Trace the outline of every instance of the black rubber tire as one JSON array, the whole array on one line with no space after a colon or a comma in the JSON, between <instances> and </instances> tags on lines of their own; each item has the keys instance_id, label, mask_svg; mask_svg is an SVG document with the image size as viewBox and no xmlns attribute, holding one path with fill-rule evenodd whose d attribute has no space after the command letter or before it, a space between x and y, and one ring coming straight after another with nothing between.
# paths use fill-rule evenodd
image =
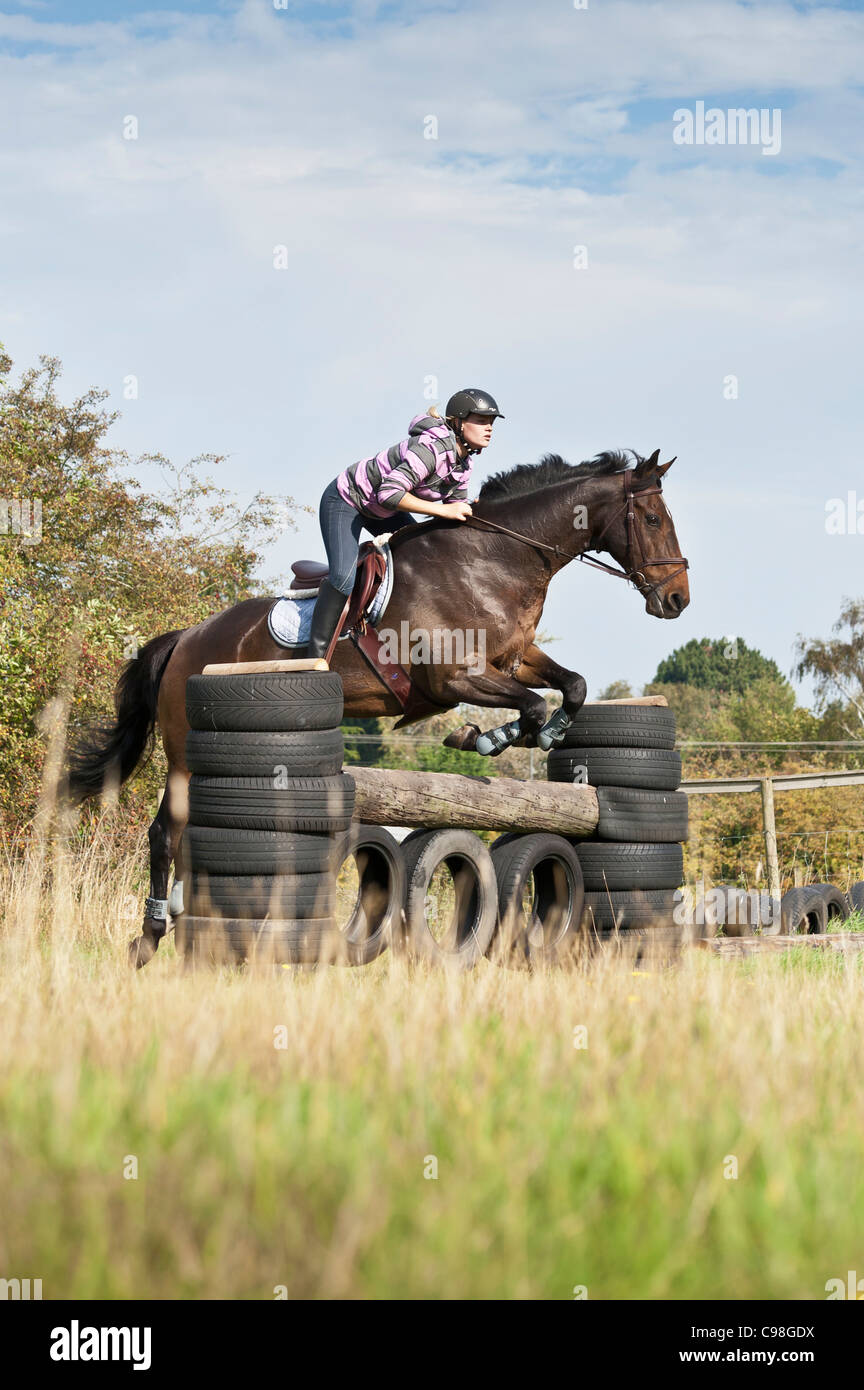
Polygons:
<instances>
[{"instance_id":1,"label":"black rubber tire","mask_svg":"<svg viewBox=\"0 0 864 1390\"><path fill-rule=\"evenodd\" d=\"M675 716L671 709L660 706L621 705L617 706L584 706L574 718L565 733L561 748L580 747L611 747L673 749L676 735Z\"/></svg>"},{"instance_id":2,"label":"black rubber tire","mask_svg":"<svg viewBox=\"0 0 864 1390\"><path fill-rule=\"evenodd\" d=\"M185 867L192 870L226 876L302 874L328 872L333 848L332 837L319 834L226 829L188 825L184 830L181 844Z\"/></svg>"},{"instance_id":3,"label":"black rubber tire","mask_svg":"<svg viewBox=\"0 0 864 1390\"><path fill-rule=\"evenodd\" d=\"M583 746L550 751L547 762L547 780L573 782L576 769L586 768L588 785L667 790L675 790L681 781L681 757L680 752L660 749L626 748L598 748Z\"/></svg>"},{"instance_id":4,"label":"black rubber tire","mask_svg":"<svg viewBox=\"0 0 864 1390\"><path fill-rule=\"evenodd\" d=\"M849 902L852 910L864 914L864 882L860 881L851 885L848 895Z\"/></svg>"},{"instance_id":5,"label":"black rubber tire","mask_svg":"<svg viewBox=\"0 0 864 1390\"><path fill-rule=\"evenodd\" d=\"M548 833L532 833L517 836L490 850L498 886L498 926L487 955L501 965L521 968L561 964L570 959L581 938L584 892L581 867L574 846L561 836ZM533 909L530 921L526 924L522 904L529 885L533 885Z\"/></svg>"},{"instance_id":6,"label":"black rubber tire","mask_svg":"<svg viewBox=\"0 0 864 1390\"><path fill-rule=\"evenodd\" d=\"M191 963L210 964L235 963L241 960L254 960L263 964L337 963L344 948L344 942L332 918L309 918L298 921L199 917L188 914L179 919L175 931L177 950Z\"/></svg>"},{"instance_id":7,"label":"black rubber tire","mask_svg":"<svg viewBox=\"0 0 864 1390\"><path fill-rule=\"evenodd\" d=\"M827 928L827 904L822 894L815 890L809 885L788 890L781 899L782 926L784 934L823 934Z\"/></svg>"},{"instance_id":8,"label":"black rubber tire","mask_svg":"<svg viewBox=\"0 0 864 1390\"><path fill-rule=\"evenodd\" d=\"M678 791L658 791L629 787L603 787L597 789L599 816L597 833L601 840L652 843L672 843L686 841L689 833L687 793Z\"/></svg>"},{"instance_id":9,"label":"black rubber tire","mask_svg":"<svg viewBox=\"0 0 864 1390\"><path fill-rule=\"evenodd\" d=\"M345 833L334 841L332 863L334 884L345 861L353 854L358 876L358 892L353 911L343 923L336 914L337 924L345 942L346 963L355 966L366 965L376 959L394 940L402 938L404 904L407 880L405 858L400 843L383 827L353 823Z\"/></svg>"},{"instance_id":10,"label":"black rubber tire","mask_svg":"<svg viewBox=\"0 0 864 1390\"><path fill-rule=\"evenodd\" d=\"M353 780L346 774L326 778L286 778L283 785L273 787L273 777L242 777L232 778L191 776L189 787L189 820L193 825L238 829L300 831L330 834L344 831L350 825L354 806L355 790Z\"/></svg>"},{"instance_id":11,"label":"black rubber tire","mask_svg":"<svg viewBox=\"0 0 864 1390\"><path fill-rule=\"evenodd\" d=\"M593 935L621 931L665 929L676 929L683 935L683 928L673 920L677 902L675 889L665 888L640 891L630 890L586 891L584 896L583 917L583 928Z\"/></svg>"},{"instance_id":12,"label":"black rubber tire","mask_svg":"<svg viewBox=\"0 0 864 1390\"><path fill-rule=\"evenodd\" d=\"M474 968L487 952L497 926L498 904L497 882L491 855L482 841L472 831L461 829L437 829L414 838L403 850L406 865L405 930L399 945L411 958L461 970ZM445 937L440 942L433 936L426 919L426 899L434 871L446 862L454 881L455 909Z\"/></svg>"},{"instance_id":13,"label":"black rubber tire","mask_svg":"<svg viewBox=\"0 0 864 1390\"><path fill-rule=\"evenodd\" d=\"M341 772L344 759L344 739L340 728L277 733L254 731L238 732L234 731L190 730L186 739L186 763L190 773L207 776L238 777L256 776L272 777L283 767L287 777L334 776Z\"/></svg>"},{"instance_id":14,"label":"black rubber tire","mask_svg":"<svg viewBox=\"0 0 864 1390\"><path fill-rule=\"evenodd\" d=\"M850 901L846 894L834 885L827 883L818 883L810 886L820 892L826 902L827 918L829 923L836 920L844 920L851 915L852 909Z\"/></svg>"},{"instance_id":15,"label":"black rubber tire","mask_svg":"<svg viewBox=\"0 0 864 1390\"><path fill-rule=\"evenodd\" d=\"M505 845L510 844L514 841L523 837L525 832L519 831L514 832L504 832L498 835L494 841L489 845L490 853L493 853Z\"/></svg>"},{"instance_id":16,"label":"black rubber tire","mask_svg":"<svg viewBox=\"0 0 864 1390\"><path fill-rule=\"evenodd\" d=\"M331 872L295 875L226 877L193 872L188 879L189 904L185 911L196 917L233 917L247 919L299 919L332 917L335 909L335 884Z\"/></svg>"},{"instance_id":17,"label":"black rubber tire","mask_svg":"<svg viewBox=\"0 0 864 1390\"><path fill-rule=\"evenodd\" d=\"M746 890L734 884L721 884L707 890L704 903L707 930L712 934L721 934L726 937L743 937L755 935L775 935L780 932L782 923L782 905L776 900L772 900L766 890Z\"/></svg>"},{"instance_id":18,"label":"black rubber tire","mask_svg":"<svg viewBox=\"0 0 864 1390\"><path fill-rule=\"evenodd\" d=\"M634 967L642 966L654 969L678 963L683 948L687 943L686 929L678 927L655 927L653 928L602 932L590 942L595 952L620 957Z\"/></svg>"},{"instance_id":19,"label":"black rubber tire","mask_svg":"<svg viewBox=\"0 0 864 1390\"><path fill-rule=\"evenodd\" d=\"M574 844L582 868L585 887L588 892L642 889L666 889L679 887L683 881L683 853L680 845L613 842L593 842L579 841Z\"/></svg>"},{"instance_id":20,"label":"black rubber tire","mask_svg":"<svg viewBox=\"0 0 864 1390\"><path fill-rule=\"evenodd\" d=\"M333 729L340 725L343 717L343 695L341 678L334 672L306 671L302 672L274 672L222 675L193 675L188 678L186 686L186 713L191 729L200 730L280 732L284 731Z\"/></svg>"}]
</instances>

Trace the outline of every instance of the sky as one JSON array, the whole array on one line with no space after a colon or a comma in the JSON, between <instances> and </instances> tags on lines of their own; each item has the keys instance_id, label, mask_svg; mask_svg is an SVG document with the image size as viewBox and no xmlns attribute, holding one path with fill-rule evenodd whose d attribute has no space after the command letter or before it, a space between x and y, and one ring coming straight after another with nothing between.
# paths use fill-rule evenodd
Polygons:
<instances>
[{"instance_id":1,"label":"sky","mask_svg":"<svg viewBox=\"0 0 864 1390\"><path fill-rule=\"evenodd\" d=\"M825 529L830 499L864 496L860 420L864 5L727 0L571 0L277 4L272 0L0 0L0 338L21 370L45 353L62 358L66 394L102 386L121 415L111 441L134 456L158 451L179 463L204 451L227 455L217 477L245 499L260 489L311 507L268 553L266 571L283 575L296 557L324 558L316 511L323 487L347 465L404 438L410 418L466 384L492 391L504 413L474 478L557 451L574 463L612 447L678 457L663 486L690 569L691 606L672 624L648 617L638 593L584 566L569 566L552 583L542 621L554 659L586 676L590 695L619 677L640 689L671 650L693 637L737 635L791 672L796 635L827 636L845 597L864 593L864 536ZM676 143L677 111L695 112L702 109L763 109L782 137L774 154L759 143ZM123 397L127 378L137 378L137 399Z\"/></svg>"}]
</instances>

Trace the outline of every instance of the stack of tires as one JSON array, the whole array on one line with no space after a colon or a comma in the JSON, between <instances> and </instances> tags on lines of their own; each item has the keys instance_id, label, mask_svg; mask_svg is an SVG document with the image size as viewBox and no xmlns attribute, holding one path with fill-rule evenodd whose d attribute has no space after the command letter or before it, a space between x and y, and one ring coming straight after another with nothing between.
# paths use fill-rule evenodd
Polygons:
<instances>
[{"instance_id":1,"label":"stack of tires","mask_svg":"<svg viewBox=\"0 0 864 1390\"><path fill-rule=\"evenodd\" d=\"M384 948L400 911L405 878L398 845L386 832L364 827L365 862L361 869L359 827L352 826L354 783L342 770L344 748L341 728L343 697L340 677L328 671L195 675L187 681L189 816L179 855L186 909L176 922L177 946L186 957L211 961L255 958L281 964L337 960L351 964L365 963ZM340 931L335 914L336 874L349 853L357 858L361 884L353 919Z\"/></svg>"},{"instance_id":2,"label":"stack of tires","mask_svg":"<svg viewBox=\"0 0 864 1390\"><path fill-rule=\"evenodd\" d=\"M601 942L614 938L639 945L638 954L659 946L672 955L685 938L684 925L674 919L680 898L675 896L683 881L683 843L688 837L687 794L678 790L681 778L681 756L674 748L676 734L674 712L666 707L633 705L589 705L582 708L567 730L562 745L548 754L547 773L549 781L585 781L598 789L599 821L595 836L574 842L585 882L584 930Z\"/></svg>"}]
</instances>

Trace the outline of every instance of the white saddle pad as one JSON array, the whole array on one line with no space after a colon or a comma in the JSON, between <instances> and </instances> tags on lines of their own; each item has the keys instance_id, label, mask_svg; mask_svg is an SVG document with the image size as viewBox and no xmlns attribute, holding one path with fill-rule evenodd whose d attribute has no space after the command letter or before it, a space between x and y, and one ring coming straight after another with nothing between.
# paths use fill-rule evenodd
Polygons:
<instances>
[{"instance_id":1,"label":"white saddle pad","mask_svg":"<svg viewBox=\"0 0 864 1390\"><path fill-rule=\"evenodd\" d=\"M308 643L317 593L317 588L298 591L298 597L285 595L275 601L268 614L268 628L273 639L280 645L286 647L304 646ZM390 598L393 582L393 567L391 550L384 537L379 537L375 542L384 554L386 562L386 573L366 612L367 621L374 626L383 615ZM347 639L347 632L342 632L339 640Z\"/></svg>"}]
</instances>

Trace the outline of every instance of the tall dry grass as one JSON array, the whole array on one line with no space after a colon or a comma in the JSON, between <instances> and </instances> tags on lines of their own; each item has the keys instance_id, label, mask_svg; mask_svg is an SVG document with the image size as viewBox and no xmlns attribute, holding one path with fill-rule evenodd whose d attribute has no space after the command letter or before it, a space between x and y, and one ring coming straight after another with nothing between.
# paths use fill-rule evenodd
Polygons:
<instances>
[{"instance_id":1,"label":"tall dry grass","mask_svg":"<svg viewBox=\"0 0 864 1390\"><path fill-rule=\"evenodd\" d=\"M690 952L675 969L640 971L609 955L571 972L522 975L488 965L461 977L411 968L386 956L368 969L183 971L169 940L141 973L128 970L125 948L140 924L144 893L140 857L118 858L107 826L86 846L49 839L24 859L7 843L0 872L0 1164L4 1208L0 1229L0 1277L42 1278L45 1298L317 1298L570 1298L583 1285L591 1298L822 1298L826 1281L864 1267L864 1059L859 1026L862 978L856 959L801 953L740 963Z\"/></svg>"}]
</instances>

